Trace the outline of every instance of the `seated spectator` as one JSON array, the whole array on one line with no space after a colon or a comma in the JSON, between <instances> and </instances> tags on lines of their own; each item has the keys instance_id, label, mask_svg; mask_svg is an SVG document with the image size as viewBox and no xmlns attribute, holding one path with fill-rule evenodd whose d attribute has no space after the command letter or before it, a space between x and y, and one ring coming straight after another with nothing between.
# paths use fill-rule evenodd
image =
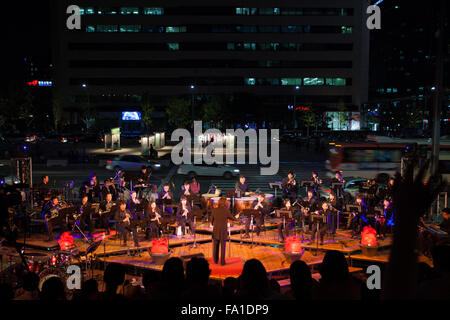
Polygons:
<instances>
[{"instance_id":1,"label":"seated spectator","mask_svg":"<svg viewBox=\"0 0 450 320\"><path fill-rule=\"evenodd\" d=\"M217 287L212 286L208 285L210 275L211 271L207 260L203 258L198 258L194 257L187 263L186 268L186 289L182 295L182 299L197 300L203 301L204 300L215 300L219 299L220 292Z\"/></svg>"},{"instance_id":2,"label":"seated spectator","mask_svg":"<svg viewBox=\"0 0 450 320\"><path fill-rule=\"evenodd\" d=\"M291 289L288 293L289 296L291 296L297 300L311 300L313 287L317 287L317 283L312 277L310 269L306 263L302 260L298 260L291 264L290 269L290 275Z\"/></svg>"},{"instance_id":3,"label":"seated spectator","mask_svg":"<svg viewBox=\"0 0 450 320\"><path fill-rule=\"evenodd\" d=\"M125 277L125 268L123 265L116 263L108 264L104 273L104 282L106 287L100 299L107 300L123 300L124 296L117 293L118 287L124 283Z\"/></svg>"},{"instance_id":4,"label":"seated spectator","mask_svg":"<svg viewBox=\"0 0 450 320\"><path fill-rule=\"evenodd\" d=\"M182 259L173 257L167 260L164 265L161 276L162 278L160 283L156 291L157 291L156 299L165 300L180 300L181 294L185 288L184 269Z\"/></svg>"},{"instance_id":5,"label":"seated spectator","mask_svg":"<svg viewBox=\"0 0 450 320\"><path fill-rule=\"evenodd\" d=\"M272 300L285 299L285 297L272 291L270 288L266 270L262 263L256 259L252 259L247 261L244 265L243 270L241 276L241 281L240 288L237 295L240 299L250 300L248 299L259 300Z\"/></svg>"},{"instance_id":6,"label":"seated spectator","mask_svg":"<svg viewBox=\"0 0 450 320\"><path fill-rule=\"evenodd\" d=\"M229 277L224 280L222 290L222 298L225 300L233 299L238 291L239 283L238 279L237 279L233 277Z\"/></svg>"},{"instance_id":7,"label":"seated spectator","mask_svg":"<svg viewBox=\"0 0 450 320\"><path fill-rule=\"evenodd\" d=\"M82 284L82 287L79 293L75 295L74 296L72 300L89 301L99 300L100 298L99 292L98 289L98 282L94 279L89 279Z\"/></svg>"},{"instance_id":8,"label":"seated spectator","mask_svg":"<svg viewBox=\"0 0 450 320\"><path fill-rule=\"evenodd\" d=\"M144 297L142 298L149 299L153 299L156 297L158 285L160 281L160 273L149 270L147 270L143 275L142 279L142 283L144 287Z\"/></svg>"},{"instance_id":9,"label":"seated spectator","mask_svg":"<svg viewBox=\"0 0 450 320\"><path fill-rule=\"evenodd\" d=\"M59 301L66 300L65 289L65 283L58 277L51 277L43 283L42 288L40 295L40 300L49 301Z\"/></svg>"},{"instance_id":10,"label":"seated spectator","mask_svg":"<svg viewBox=\"0 0 450 320\"><path fill-rule=\"evenodd\" d=\"M24 292L19 296L14 299L16 300L39 300L39 292L38 288L40 279L38 275L37 274L32 272L29 272L23 276L23 286Z\"/></svg>"},{"instance_id":11,"label":"seated spectator","mask_svg":"<svg viewBox=\"0 0 450 320\"><path fill-rule=\"evenodd\" d=\"M332 250L326 252L326 253L320 268L320 272L321 278L318 286L313 293L313 299L328 300L361 300L362 283L350 276L346 259L344 255L338 251Z\"/></svg>"},{"instance_id":12,"label":"seated spectator","mask_svg":"<svg viewBox=\"0 0 450 320\"><path fill-rule=\"evenodd\" d=\"M450 245L448 244L442 244L444 245L439 245L433 248L432 253L435 277L429 280L424 281L419 285L418 292L418 298L423 299L429 299L450 300Z\"/></svg>"},{"instance_id":13,"label":"seated spectator","mask_svg":"<svg viewBox=\"0 0 450 320\"><path fill-rule=\"evenodd\" d=\"M14 292L12 287L11 284L7 283L1 283L0 286L0 301L6 301L13 300L14 296Z\"/></svg>"}]
</instances>

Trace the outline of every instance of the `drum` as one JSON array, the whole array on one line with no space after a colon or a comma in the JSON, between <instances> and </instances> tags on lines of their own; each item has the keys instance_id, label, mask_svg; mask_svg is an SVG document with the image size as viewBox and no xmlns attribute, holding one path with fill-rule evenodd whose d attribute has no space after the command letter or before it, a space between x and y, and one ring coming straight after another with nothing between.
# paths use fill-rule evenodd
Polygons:
<instances>
[{"instance_id":1,"label":"drum","mask_svg":"<svg viewBox=\"0 0 450 320\"><path fill-rule=\"evenodd\" d=\"M213 194L202 194L201 200L202 206L202 208L209 210L211 209L211 199L215 197L217 197L217 195Z\"/></svg>"},{"instance_id":2,"label":"drum","mask_svg":"<svg viewBox=\"0 0 450 320\"><path fill-rule=\"evenodd\" d=\"M50 267L45 269L41 272L39 274L40 281L39 282L38 288L40 292L42 291L42 287L45 281L51 278L56 277L61 279L64 285L66 293L69 291L66 285L68 277L68 273L67 275L65 271L63 268L61 268Z\"/></svg>"},{"instance_id":3,"label":"drum","mask_svg":"<svg viewBox=\"0 0 450 320\"><path fill-rule=\"evenodd\" d=\"M274 199L275 199L273 194L265 194L265 202L267 203L269 211L272 207L272 206Z\"/></svg>"},{"instance_id":4,"label":"drum","mask_svg":"<svg viewBox=\"0 0 450 320\"><path fill-rule=\"evenodd\" d=\"M220 199L222 198L220 197L215 197L211 198L211 208L218 208L218 204ZM230 198L227 198L227 208L229 209L231 206Z\"/></svg>"},{"instance_id":5,"label":"drum","mask_svg":"<svg viewBox=\"0 0 450 320\"><path fill-rule=\"evenodd\" d=\"M239 198L235 198L235 207L237 212L243 212L243 210L247 209L251 209L251 206L254 201L257 200L257 197L243 197Z\"/></svg>"}]
</instances>

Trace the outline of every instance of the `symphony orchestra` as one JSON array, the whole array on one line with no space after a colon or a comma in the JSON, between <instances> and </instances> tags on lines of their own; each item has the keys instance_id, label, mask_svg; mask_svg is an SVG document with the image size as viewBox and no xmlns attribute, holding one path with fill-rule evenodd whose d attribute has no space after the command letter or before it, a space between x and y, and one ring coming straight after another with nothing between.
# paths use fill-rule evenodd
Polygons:
<instances>
[{"instance_id":1,"label":"symphony orchestra","mask_svg":"<svg viewBox=\"0 0 450 320\"><path fill-rule=\"evenodd\" d=\"M377 236L382 238L389 234L395 222L395 215L392 204L392 178L385 188L380 188L375 180L369 180L354 198L343 189L346 182L342 177L342 172L336 172L329 189L325 191L328 196L323 197L323 181L317 172L312 172L311 178L300 183L293 172L289 172L281 183L282 198L280 203L272 195L251 191L249 183L244 175L240 175L234 190L226 190L225 194L216 187L213 193L200 194L200 184L195 178L182 184L178 199L174 195L173 184L164 184L158 194L157 186L149 183L151 173L143 166L136 179L126 179L126 172L119 171L115 178L106 179L101 186L93 172L80 189L80 201L79 205L69 203L60 195L52 194L48 185L49 176L44 176L38 188L39 197L48 232L48 240L54 240L53 230L57 227L62 231L82 232L85 237L92 237L93 228L103 228L108 235L112 228L119 233L125 247L130 232L136 247L140 246L138 234L143 231L146 239L158 238L170 231L170 226L174 226L179 235L194 235L195 231L194 211L202 213L203 222L215 221L211 218L213 210L219 208L219 202L230 212L225 215L235 217L233 223L242 225L244 230L243 238L249 238L252 230L257 237L265 228L265 218L277 219L279 239L281 244L294 231L312 242L323 244L326 236L334 237L337 229L350 229L352 237L358 237L364 227L371 225L377 232ZM306 197L300 197L300 192L304 186ZM222 221L217 216L216 221Z\"/></svg>"}]
</instances>

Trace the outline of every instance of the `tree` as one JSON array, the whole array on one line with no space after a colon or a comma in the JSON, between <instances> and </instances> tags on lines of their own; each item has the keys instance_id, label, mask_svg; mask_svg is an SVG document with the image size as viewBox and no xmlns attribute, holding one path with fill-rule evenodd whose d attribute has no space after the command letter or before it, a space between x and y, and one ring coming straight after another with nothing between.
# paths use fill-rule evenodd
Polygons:
<instances>
[{"instance_id":1,"label":"tree","mask_svg":"<svg viewBox=\"0 0 450 320\"><path fill-rule=\"evenodd\" d=\"M53 118L54 130L57 131L60 124L62 117L62 107L60 97L57 91L56 90L53 92L52 103Z\"/></svg>"},{"instance_id":2,"label":"tree","mask_svg":"<svg viewBox=\"0 0 450 320\"><path fill-rule=\"evenodd\" d=\"M218 119L223 119L223 115L226 103L226 100L224 96L218 95L214 95L206 102L203 105L203 113L202 120L205 122L209 123L213 123L213 127L220 120Z\"/></svg>"},{"instance_id":3,"label":"tree","mask_svg":"<svg viewBox=\"0 0 450 320\"><path fill-rule=\"evenodd\" d=\"M315 125L316 121L316 117L313 111L309 110L303 110L297 112L298 122L300 127L303 127L307 129L307 136L309 136L309 129Z\"/></svg>"},{"instance_id":4,"label":"tree","mask_svg":"<svg viewBox=\"0 0 450 320\"><path fill-rule=\"evenodd\" d=\"M168 117L168 121L174 124L178 127L187 127L191 122L191 117L190 110L191 104L188 100L180 98L174 98L170 100L166 111Z\"/></svg>"},{"instance_id":5,"label":"tree","mask_svg":"<svg viewBox=\"0 0 450 320\"><path fill-rule=\"evenodd\" d=\"M143 94L142 99L142 120L145 126L146 131L148 132L153 124L152 115L154 113L155 109L151 104L151 98L149 93L148 92Z\"/></svg>"}]
</instances>

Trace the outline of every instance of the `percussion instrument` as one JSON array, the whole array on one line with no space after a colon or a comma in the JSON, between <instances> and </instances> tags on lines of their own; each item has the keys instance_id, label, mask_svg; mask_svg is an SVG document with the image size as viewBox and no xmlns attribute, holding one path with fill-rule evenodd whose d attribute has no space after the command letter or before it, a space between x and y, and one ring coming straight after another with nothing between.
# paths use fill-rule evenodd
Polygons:
<instances>
[{"instance_id":1,"label":"percussion instrument","mask_svg":"<svg viewBox=\"0 0 450 320\"><path fill-rule=\"evenodd\" d=\"M257 197L242 197L240 198L236 198L234 199L235 203L235 207L237 212L242 212L247 209L251 209L251 206L254 201L257 200Z\"/></svg>"},{"instance_id":2,"label":"percussion instrument","mask_svg":"<svg viewBox=\"0 0 450 320\"><path fill-rule=\"evenodd\" d=\"M210 210L211 208L211 199L219 196L215 194L211 194L207 193L208 194L202 194L201 200L202 206L202 207L208 209L206 210Z\"/></svg>"},{"instance_id":3,"label":"percussion instrument","mask_svg":"<svg viewBox=\"0 0 450 320\"><path fill-rule=\"evenodd\" d=\"M220 199L222 198L220 197L214 197L210 199L211 203L210 201L211 210L213 208L218 208L218 204ZM227 208L229 209L231 207L231 203L230 198L226 198L227 200Z\"/></svg>"},{"instance_id":4,"label":"percussion instrument","mask_svg":"<svg viewBox=\"0 0 450 320\"><path fill-rule=\"evenodd\" d=\"M271 209L273 202L275 198L273 194L265 194L265 202L267 203L269 211Z\"/></svg>"}]
</instances>

